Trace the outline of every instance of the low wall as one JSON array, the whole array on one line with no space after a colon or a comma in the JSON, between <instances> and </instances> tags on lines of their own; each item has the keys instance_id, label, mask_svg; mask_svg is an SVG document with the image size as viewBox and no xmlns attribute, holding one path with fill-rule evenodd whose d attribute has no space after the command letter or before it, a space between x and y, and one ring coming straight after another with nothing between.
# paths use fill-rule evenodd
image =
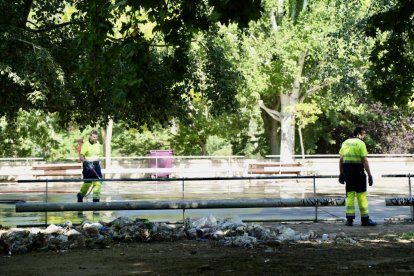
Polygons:
<instances>
[{"instance_id":1,"label":"low wall","mask_svg":"<svg viewBox=\"0 0 414 276\"><path fill-rule=\"evenodd\" d=\"M241 157L212 157L194 158L174 156L172 163L171 168L150 168L149 163L149 159L144 157L135 159L113 158L111 162L111 166L104 167L103 172L106 178L132 178L155 177L159 174L167 174L171 177L217 177L248 176L247 172L248 164L260 162L272 162L272 159L249 159ZM385 174L414 174L414 157L369 157L371 170L374 176L378 177ZM305 159L296 159L296 162L302 163L301 170L301 175L337 175L339 170L339 158L332 157L326 158L313 158L309 157ZM6 181L20 179L31 179L36 177L31 165L48 162L33 161L32 163L0 163L0 180ZM47 177L50 178L59 178L57 177ZM79 169L79 176L81 172Z\"/></svg>"},{"instance_id":2,"label":"low wall","mask_svg":"<svg viewBox=\"0 0 414 276\"><path fill-rule=\"evenodd\" d=\"M389 174L414 174L414 157L369 157L370 170L374 176L379 176ZM339 174L339 158L310 158L302 161L309 171L313 171L320 175L332 175Z\"/></svg>"}]
</instances>

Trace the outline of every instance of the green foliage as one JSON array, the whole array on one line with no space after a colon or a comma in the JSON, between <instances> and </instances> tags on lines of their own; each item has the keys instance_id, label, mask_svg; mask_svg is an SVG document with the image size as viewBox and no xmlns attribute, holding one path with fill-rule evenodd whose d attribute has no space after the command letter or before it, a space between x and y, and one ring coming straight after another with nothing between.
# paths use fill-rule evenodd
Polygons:
<instances>
[{"instance_id":1,"label":"green foliage","mask_svg":"<svg viewBox=\"0 0 414 276\"><path fill-rule=\"evenodd\" d=\"M403 236L402 234L401 239L406 240L414 240L414 232L406 232L408 233L403 233Z\"/></svg>"},{"instance_id":2,"label":"green foliage","mask_svg":"<svg viewBox=\"0 0 414 276\"><path fill-rule=\"evenodd\" d=\"M297 74L299 56L303 53L307 52L305 71L301 79L303 94L307 89L320 84L327 78L315 73L323 69L326 52L329 49L327 44L330 33L335 30L336 22L334 15L335 6L328 1L315 1L309 4L309 9L297 14L295 21L288 16L283 16L280 20L280 24L276 30L272 29L267 14L263 17L259 25L253 30L253 34L258 37L257 41L254 45L261 55L262 60L262 69L264 73L270 76L270 83L265 93L274 96L283 93L290 93L292 88L292 83ZM290 5L292 1L285 1L286 5ZM277 9L273 5L272 9Z\"/></svg>"},{"instance_id":3,"label":"green foliage","mask_svg":"<svg viewBox=\"0 0 414 276\"><path fill-rule=\"evenodd\" d=\"M174 149L177 155L214 155L233 154L250 156L265 155L270 153L269 128L257 103L260 99L269 107L280 112L280 95L291 93L298 70L298 58L306 53L305 65L299 79L300 93L295 109L296 123L303 131L306 153L337 153L341 142L348 137L355 125L364 125L368 131L367 143L370 153L413 153L414 135L410 104L413 92L413 5L411 0L374 1L284 0L284 14L278 13L278 1L201 1L97 1L1 1L0 4L0 152L0 156L9 157L39 156L54 160L76 157L76 138L87 137L92 125L105 125L109 119L115 120L112 146L113 156L142 155L153 149ZM277 29L272 26L270 13L276 17ZM376 98L387 103L389 108L377 103ZM241 31L238 26L250 28ZM260 18L257 23L249 22Z\"/></svg>"},{"instance_id":4,"label":"green foliage","mask_svg":"<svg viewBox=\"0 0 414 276\"><path fill-rule=\"evenodd\" d=\"M260 15L260 1L253 0L243 1L205 1L201 0L169 1L103 1L99 0L65 1L26 1L2 2L0 8L0 79L2 83L0 101L6 105L0 112L0 116L6 116L10 119L15 117L19 109L28 110L33 108L56 113L60 117L59 124L68 125L73 122L82 127L90 125L105 125L110 118L116 121L123 120L130 126L154 125L158 123L166 124L171 118L183 116L188 112L185 97L192 88L192 82L184 82L184 75L191 75L188 56L192 39L199 31L207 31L219 21L227 23L235 22L243 26ZM217 112L232 109L234 101L226 101L234 97L233 93L218 75L221 71L211 65L211 88L204 91Z\"/></svg>"},{"instance_id":5,"label":"green foliage","mask_svg":"<svg viewBox=\"0 0 414 276\"><path fill-rule=\"evenodd\" d=\"M0 157L40 157L52 162L61 160L76 159L77 155L76 149L77 147L77 140L80 138L87 140L92 127L88 126L81 133L76 127L72 126L68 128L61 128L58 122L58 116L55 114L48 114L38 110L33 110L29 112L20 110L17 115L16 119L12 124L4 117L0 119ZM102 143L102 136L99 141Z\"/></svg>"},{"instance_id":6,"label":"green foliage","mask_svg":"<svg viewBox=\"0 0 414 276\"><path fill-rule=\"evenodd\" d=\"M215 20L226 23L235 21L238 22L241 27L247 27L249 22L252 18L256 19L260 18L261 14L260 13L262 9L261 4L262 1L256 0L245 1L231 0L225 0L227 1L219 0L209 0L209 4L214 7L213 11L212 16Z\"/></svg>"},{"instance_id":7,"label":"green foliage","mask_svg":"<svg viewBox=\"0 0 414 276\"><path fill-rule=\"evenodd\" d=\"M305 145L308 154L316 153L325 154L338 153L341 144L344 140L352 136L352 132L356 125L363 125L367 130L368 135L366 139L367 146L370 153L405 153L412 152L413 132L411 114L410 110L402 108L391 108L362 97L357 97L357 94L330 94L327 90L312 97L314 101L318 102L319 106L323 112L313 126L304 129Z\"/></svg>"},{"instance_id":8,"label":"green foliage","mask_svg":"<svg viewBox=\"0 0 414 276\"><path fill-rule=\"evenodd\" d=\"M319 105L314 102L310 103L305 103L297 104L295 107L295 111L296 121L297 125L301 128L305 128L308 124L313 124L317 121L318 117L322 112Z\"/></svg>"},{"instance_id":9,"label":"green foliage","mask_svg":"<svg viewBox=\"0 0 414 276\"><path fill-rule=\"evenodd\" d=\"M245 89L246 81L243 77L241 51L239 47L238 30L233 26L220 26L218 30L213 30L204 36L200 35L193 45L190 66L193 74L186 79L193 82L192 86L196 87L186 99L189 108L185 117L175 122L178 128L174 138L171 143L178 154L189 155L200 155L214 154L218 149L210 149L209 141L223 140L223 146L227 148L226 152L231 152L231 148L226 141L231 141L239 139L240 133L247 127L252 113L251 108L251 97ZM226 106L214 104L225 100ZM219 91L227 91L225 94Z\"/></svg>"},{"instance_id":10,"label":"green foliage","mask_svg":"<svg viewBox=\"0 0 414 276\"><path fill-rule=\"evenodd\" d=\"M154 150L171 149L169 140L171 139L171 135L169 129L163 129L159 127L154 127L152 131L144 128L139 130L135 129L130 129L126 130L125 125L121 124L115 124L113 132L112 147L112 156L146 156L150 150Z\"/></svg>"},{"instance_id":11,"label":"green foliage","mask_svg":"<svg viewBox=\"0 0 414 276\"><path fill-rule=\"evenodd\" d=\"M15 123L11 124L6 121L4 117L0 120L0 139L1 143L0 152L0 156L5 157L42 157L55 160L61 158L74 157L75 153L73 149L70 148L71 144L67 143L68 139L64 137L64 133L62 137L63 130L57 125L56 115L52 114L53 115L46 114L40 111L33 111L29 112L23 111L19 111L17 115L17 119Z\"/></svg>"},{"instance_id":12,"label":"green foliage","mask_svg":"<svg viewBox=\"0 0 414 276\"><path fill-rule=\"evenodd\" d=\"M408 101L413 98L414 90L414 22L413 18L414 14L414 1L410 0L396 0L394 1L388 1L389 4L378 5L378 9L376 13L368 18L365 28L366 35L375 39L375 44L370 54L370 60L372 63L368 84L371 91L375 98L389 105L407 105Z\"/></svg>"},{"instance_id":13,"label":"green foliage","mask_svg":"<svg viewBox=\"0 0 414 276\"><path fill-rule=\"evenodd\" d=\"M200 93L194 93L191 112L185 124L183 123L178 124L177 132L174 136L171 144L177 154L186 155L207 155L207 141L210 136L217 135L228 138L231 130L232 121L230 116L224 116L216 117L212 116L209 107L203 99L199 97ZM226 132L222 130L226 128Z\"/></svg>"},{"instance_id":14,"label":"green foliage","mask_svg":"<svg viewBox=\"0 0 414 276\"><path fill-rule=\"evenodd\" d=\"M212 156L227 156L232 155L232 148L231 143L227 140L220 137L216 135L213 135L208 137L207 141L206 146L207 155Z\"/></svg>"},{"instance_id":15,"label":"green foliage","mask_svg":"<svg viewBox=\"0 0 414 276\"><path fill-rule=\"evenodd\" d=\"M33 41L29 41L26 33L13 30L2 32L4 25L0 25L0 84L0 98L2 103L2 107L0 111L0 116L6 116L12 118L17 116L19 109L24 108L25 110L36 109L43 110L46 112L54 112L61 108L61 104L65 102L65 97L64 93L58 93L55 91L64 91L64 84L63 73L61 69L47 50Z\"/></svg>"},{"instance_id":16,"label":"green foliage","mask_svg":"<svg viewBox=\"0 0 414 276\"><path fill-rule=\"evenodd\" d=\"M364 125L368 130L367 142L370 153L402 153L412 151L409 143L412 139L412 128L407 121L410 113L404 108L385 107L374 100L368 92L366 77L370 70L369 53L373 46L373 41L365 36L363 30L368 1L341 2L337 10L336 18L341 27L335 32L331 34L329 43L332 49L329 53L326 66L323 74L335 75L340 76L339 82L335 82L327 89L320 90L317 94L312 95L311 99L319 104L323 114L312 128L306 128L304 132L306 137L305 142L310 153L337 153L340 147L340 143L351 135L351 132L356 125Z\"/></svg>"},{"instance_id":17,"label":"green foliage","mask_svg":"<svg viewBox=\"0 0 414 276\"><path fill-rule=\"evenodd\" d=\"M256 24L252 23L245 41L254 51L256 58L255 64L258 69L250 72L246 78L262 80L261 85L256 87L260 97L266 107L274 112L272 117L268 115L268 111L263 111L263 119L265 135L259 140L270 144L266 147L261 145L262 149L271 149L273 154L279 154L281 138L285 148L290 150L295 137L288 136L295 130L287 129L287 125L279 127L281 121L289 121L295 120L295 105L302 102L310 95L338 81L338 75L327 73L326 67L328 66L327 59L330 50L329 43L330 36L338 27L335 13L337 8L335 1L293 1L284 1L283 10L280 10L279 1L265 1L265 11L260 21Z\"/></svg>"}]
</instances>

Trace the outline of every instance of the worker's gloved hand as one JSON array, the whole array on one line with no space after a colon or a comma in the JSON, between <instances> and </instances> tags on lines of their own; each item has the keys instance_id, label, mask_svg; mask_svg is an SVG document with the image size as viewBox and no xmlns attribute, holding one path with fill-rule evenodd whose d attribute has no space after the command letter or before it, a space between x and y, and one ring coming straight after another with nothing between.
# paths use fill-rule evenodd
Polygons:
<instances>
[{"instance_id":1,"label":"worker's gloved hand","mask_svg":"<svg viewBox=\"0 0 414 276\"><path fill-rule=\"evenodd\" d=\"M340 184L344 184L345 182L345 178L343 174L342 173L339 175L339 179L338 180Z\"/></svg>"},{"instance_id":2,"label":"worker's gloved hand","mask_svg":"<svg viewBox=\"0 0 414 276\"><path fill-rule=\"evenodd\" d=\"M369 174L368 179L369 186L373 186L373 178L371 174L370 176Z\"/></svg>"}]
</instances>

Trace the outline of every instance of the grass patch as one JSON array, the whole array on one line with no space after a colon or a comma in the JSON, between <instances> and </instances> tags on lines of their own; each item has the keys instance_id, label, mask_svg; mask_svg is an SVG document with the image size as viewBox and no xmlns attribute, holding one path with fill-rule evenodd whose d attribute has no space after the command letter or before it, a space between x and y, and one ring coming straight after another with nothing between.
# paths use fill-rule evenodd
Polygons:
<instances>
[{"instance_id":1,"label":"grass patch","mask_svg":"<svg viewBox=\"0 0 414 276\"><path fill-rule=\"evenodd\" d=\"M407 233L403 233L403 236L402 234L401 239L409 240L413 240L414 238L414 232L409 232Z\"/></svg>"}]
</instances>

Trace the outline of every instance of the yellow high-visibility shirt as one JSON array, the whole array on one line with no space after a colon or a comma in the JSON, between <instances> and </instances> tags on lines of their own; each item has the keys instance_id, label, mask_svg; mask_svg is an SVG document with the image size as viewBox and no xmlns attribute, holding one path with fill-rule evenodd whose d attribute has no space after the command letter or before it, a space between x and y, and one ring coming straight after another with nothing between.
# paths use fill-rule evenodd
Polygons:
<instances>
[{"instance_id":1,"label":"yellow high-visibility shirt","mask_svg":"<svg viewBox=\"0 0 414 276\"><path fill-rule=\"evenodd\" d=\"M89 140L83 144L82 147L80 154L84 156L85 156L86 160L89 161L98 161L100 156L101 156L101 146L99 142L98 141L93 144L90 143Z\"/></svg>"},{"instance_id":2,"label":"yellow high-visibility shirt","mask_svg":"<svg viewBox=\"0 0 414 276\"><path fill-rule=\"evenodd\" d=\"M350 138L343 142L341 148L339 152L342 158L344 163L362 163L362 158L367 156L368 154L365 143L361 140L357 138Z\"/></svg>"}]
</instances>

